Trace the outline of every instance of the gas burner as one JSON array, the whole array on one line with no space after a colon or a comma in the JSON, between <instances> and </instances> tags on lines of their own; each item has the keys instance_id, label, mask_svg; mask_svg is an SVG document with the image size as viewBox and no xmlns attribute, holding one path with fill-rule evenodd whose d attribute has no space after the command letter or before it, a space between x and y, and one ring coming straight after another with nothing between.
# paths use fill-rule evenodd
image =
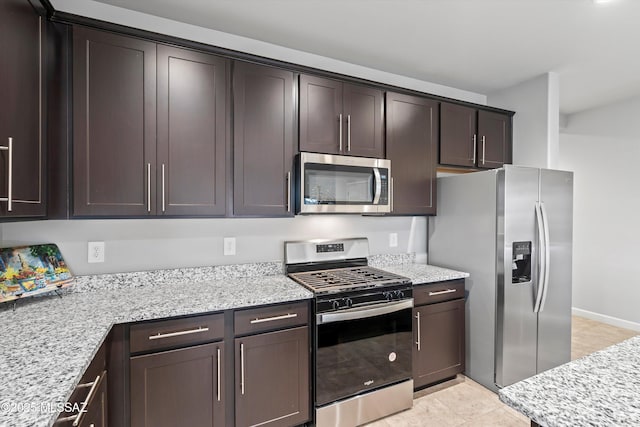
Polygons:
<instances>
[{"instance_id":1,"label":"gas burner","mask_svg":"<svg viewBox=\"0 0 640 427\"><path fill-rule=\"evenodd\" d=\"M289 277L317 294L330 293L361 289L382 287L384 286L410 283L410 280L404 277L375 268L367 266L355 267L337 268L318 271L310 271L290 273Z\"/></svg>"}]
</instances>

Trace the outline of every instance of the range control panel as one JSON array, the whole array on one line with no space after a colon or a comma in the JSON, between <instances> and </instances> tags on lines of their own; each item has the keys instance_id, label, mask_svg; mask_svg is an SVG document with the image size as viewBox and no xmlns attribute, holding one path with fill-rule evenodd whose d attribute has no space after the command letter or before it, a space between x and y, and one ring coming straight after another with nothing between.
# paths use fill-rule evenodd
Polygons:
<instances>
[{"instance_id":1,"label":"range control panel","mask_svg":"<svg viewBox=\"0 0 640 427\"><path fill-rule=\"evenodd\" d=\"M342 243L329 243L327 244L320 244L316 245L316 253L321 253L340 252L344 252L344 244Z\"/></svg>"}]
</instances>

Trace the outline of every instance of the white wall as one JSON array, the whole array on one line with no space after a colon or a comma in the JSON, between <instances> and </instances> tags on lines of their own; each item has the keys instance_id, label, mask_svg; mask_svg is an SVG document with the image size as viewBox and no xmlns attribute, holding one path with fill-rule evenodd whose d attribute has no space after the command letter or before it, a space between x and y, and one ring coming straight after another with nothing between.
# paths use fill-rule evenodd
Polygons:
<instances>
[{"instance_id":1,"label":"white wall","mask_svg":"<svg viewBox=\"0 0 640 427\"><path fill-rule=\"evenodd\" d=\"M640 224L638 220L640 209L640 122L640 97L604 107L570 115L565 129L560 136L560 168L574 171L574 209L573 300L574 312L613 324L634 329L640 330Z\"/></svg>"},{"instance_id":2,"label":"white wall","mask_svg":"<svg viewBox=\"0 0 640 427\"><path fill-rule=\"evenodd\" d=\"M65 259L73 273L77 275L151 270L156 269L269 261L283 261L283 241L326 238L368 237L371 254L416 252L419 261L426 262L426 217L368 217L349 215L314 215L291 218L177 219L91 220L67 220L6 223L0 225L1 247L52 242L58 244ZM89 264L87 260L87 241L105 241L105 263ZM236 237L237 254L233 256L223 256L223 237ZM398 233L398 247L390 248L388 244L390 232Z\"/></svg>"},{"instance_id":3,"label":"white wall","mask_svg":"<svg viewBox=\"0 0 640 427\"><path fill-rule=\"evenodd\" d=\"M165 34L190 40L288 62L343 74L433 94L485 105L487 100L485 95L406 77L345 62L248 38L196 26L88 0L55 0L53 4L57 10L158 33Z\"/></svg>"},{"instance_id":4,"label":"white wall","mask_svg":"<svg viewBox=\"0 0 640 427\"><path fill-rule=\"evenodd\" d=\"M559 138L559 85L557 73L549 72L514 86L489 94L487 100L489 105L516 111L513 121L513 164L527 166L550 168L558 168Z\"/></svg>"}]
</instances>

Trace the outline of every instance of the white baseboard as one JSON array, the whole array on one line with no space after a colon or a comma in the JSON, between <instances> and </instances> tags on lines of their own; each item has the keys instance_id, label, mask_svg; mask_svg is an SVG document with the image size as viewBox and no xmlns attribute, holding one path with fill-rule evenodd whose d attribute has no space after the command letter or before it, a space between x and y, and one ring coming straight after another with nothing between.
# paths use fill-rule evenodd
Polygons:
<instances>
[{"instance_id":1,"label":"white baseboard","mask_svg":"<svg viewBox=\"0 0 640 427\"><path fill-rule=\"evenodd\" d=\"M632 330L636 331L640 331L640 323L634 322L629 321L606 315L585 310L574 307L572 309L572 314L601 322L607 324L618 327Z\"/></svg>"}]
</instances>

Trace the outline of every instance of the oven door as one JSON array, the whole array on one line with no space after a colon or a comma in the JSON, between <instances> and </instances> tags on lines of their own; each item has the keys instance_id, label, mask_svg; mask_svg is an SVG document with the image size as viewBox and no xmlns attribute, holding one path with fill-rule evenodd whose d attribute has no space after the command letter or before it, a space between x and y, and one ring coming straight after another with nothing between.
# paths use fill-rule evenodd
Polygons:
<instances>
[{"instance_id":1,"label":"oven door","mask_svg":"<svg viewBox=\"0 0 640 427\"><path fill-rule=\"evenodd\" d=\"M321 314L317 314L316 385L316 405L320 406L387 385L411 378L412 372L412 315L413 299L391 302Z\"/></svg>"}]
</instances>

